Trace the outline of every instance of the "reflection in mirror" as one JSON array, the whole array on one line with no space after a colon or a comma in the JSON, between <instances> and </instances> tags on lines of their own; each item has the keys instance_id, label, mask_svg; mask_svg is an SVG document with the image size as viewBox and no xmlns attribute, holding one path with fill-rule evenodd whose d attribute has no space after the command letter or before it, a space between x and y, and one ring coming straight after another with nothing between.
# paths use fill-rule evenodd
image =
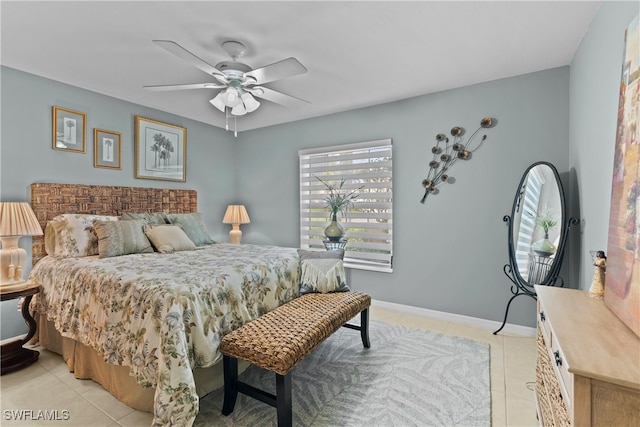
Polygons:
<instances>
[{"instance_id":1,"label":"reflection in mirror","mask_svg":"<svg viewBox=\"0 0 640 427\"><path fill-rule=\"evenodd\" d=\"M537 162L530 166L524 173L517 188L510 216L506 215L503 220L509 224L508 235L509 263L504 266L503 271L512 283L511 290L512 295L507 305L503 322L500 328L493 333L497 334L505 326L511 302L518 296L526 295L536 300L536 295L534 285L563 286L563 280L559 276L568 229L579 222L577 218L571 218L567 220L565 212L565 198L562 186L557 170L552 164L545 162Z\"/></svg>"},{"instance_id":2,"label":"reflection in mirror","mask_svg":"<svg viewBox=\"0 0 640 427\"><path fill-rule=\"evenodd\" d=\"M553 169L548 164L538 164L530 169L524 177L515 201L512 221L515 255L517 270L523 280L531 284L542 284L547 277L555 260L555 255L560 242L561 233L560 226L563 222L563 216L560 189Z\"/></svg>"}]
</instances>

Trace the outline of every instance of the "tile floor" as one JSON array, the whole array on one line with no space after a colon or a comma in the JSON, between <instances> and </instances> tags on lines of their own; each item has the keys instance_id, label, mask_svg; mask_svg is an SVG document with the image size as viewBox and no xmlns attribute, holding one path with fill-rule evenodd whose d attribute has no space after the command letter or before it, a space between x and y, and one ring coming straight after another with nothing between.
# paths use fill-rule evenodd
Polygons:
<instances>
[{"instance_id":1,"label":"tile floor","mask_svg":"<svg viewBox=\"0 0 640 427\"><path fill-rule=\"evenodd\" d=\"M61 357L42 349L38 362L22 370L0 377L0 426L62 426L66 427L77 426L87 427L92 426L150 426L152 419L150 414L133 410L117 400L95 383L88 380L77 380L68 371ZM372 319L488 342L491 349L492 426L538 426L535 412L534 392L536 347L534 337L502 333L496 336L489 330L391 310L374 306L371 315ZM11 418L11 411L17 409L59 409L58 418L64 418L63 410L69 411L70 419L57 421L16 421Z\"/></svg>"}]
</instances>

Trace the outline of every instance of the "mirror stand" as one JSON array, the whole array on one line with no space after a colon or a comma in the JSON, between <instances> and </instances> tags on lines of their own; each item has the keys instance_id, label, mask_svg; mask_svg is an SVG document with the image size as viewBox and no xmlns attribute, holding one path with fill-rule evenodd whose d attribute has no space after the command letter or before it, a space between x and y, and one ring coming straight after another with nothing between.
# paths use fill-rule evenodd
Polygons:
<instances>
[{"instance_id":1,"label":"mirror stand","mask_svg":"<svg viewBox=\"0 0 640 427\"><path fill-rule=\"evenodd\" d=\"M516 191L510 215L505 215L502 220L508 224L508 241L509 263L503 266L503 271L512 283L510 290L512 295L507 304L502 325L493 334L500 332L505 326L511 304L516 297L526 295L537 301L534 285L564 286L563 278L559 277L566 243L568 230L579 222L578 218L567 218L565 210L565 196L558 172L552 164L544 161L539 161L529 166L523 174Z\"/></svg>"},{"instance_id":2,"label":"mirror stand","mask_svg":"<svg viewBox=\"0 0 640 427\"><path fill-rule=\"evenodd\" d=\"M507 304L503 321L499 329L493 332L494 336L504 328L506 323L510 306L514 299L519 296L525 295L530 297L537 301L537 295L534 288L534 285L527 280L523 280L520 275L514 273L519 269L514 258L510 256L509 263L504 265L503 271L512 283L510 290L512 295ZM559 256L553 264L549 264L545 262L543 257L538 257L538 276L544 278L537 284L564 287L564 280L559 276L559 272L564 252L565 239L561 242L561 246L558 251ZM509 253L513 253L512 218L508 215L504 215L503 220L509 227ZM575 217L569 218L564 227L566 231L570 230L572 226L579 224L579 219Z\"/></svg>"}]
</instances>

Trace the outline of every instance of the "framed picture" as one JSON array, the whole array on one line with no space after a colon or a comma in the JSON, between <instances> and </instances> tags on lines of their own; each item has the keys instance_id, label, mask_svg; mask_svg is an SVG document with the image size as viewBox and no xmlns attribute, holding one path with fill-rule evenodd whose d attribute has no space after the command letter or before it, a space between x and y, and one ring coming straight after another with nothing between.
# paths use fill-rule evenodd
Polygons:
<instances>
[{"instance_id":1,"label":"framed picture","mask_svg":"<svg viewBox=\"0 0 640 427\"><path fill-rule=\"evenodd\" d=\"M135 115L135 178L186 182L186 128L157 121Z\"/></svg>"},{"instance_id":2,"label":"framed picture","mask_svg":"<svg viewBox=\"0 0 640 427\"><path fill-rule=\"evenodd\" d=\"M94 167L114 169L121 169L121 135L120 133L94 128Z\"/></svg>"},{"instance_id":3,"label":"framed picture","mask_svg":"<svg viewBox=\"0 0 640 427\"><path fill-rule=\"evenodd\" d=\"M52 135L52 148L55 149L81 153L85 153L86 115L87 114L53 106Z\"/></svg>"}]
</instances>

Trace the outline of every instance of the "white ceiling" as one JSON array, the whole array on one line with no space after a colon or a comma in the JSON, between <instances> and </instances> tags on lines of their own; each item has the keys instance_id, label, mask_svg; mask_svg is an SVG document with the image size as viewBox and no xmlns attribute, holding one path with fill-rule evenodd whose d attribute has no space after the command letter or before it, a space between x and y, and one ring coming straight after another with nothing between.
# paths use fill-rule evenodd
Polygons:
<instances>
[{"instance_id":1,"label":"white ceiling","mask_svg":"<svg viewBox=\"0 0 640 427\"><path fill-rule=\"evenodd\" d=\"M570 63L601 2L563 1L473 1L469 2L401 1L294 1L282 2L260 1L126 1L114 2L2 1L0 5L1 27L0 61L3 65L224 128L224 115L208 103L217 91L210 89L169 92L152 92L142 88L146 85L215 82L213 78L152 43L154 39L173 40L212 65L228 58L220 46L224 40L237 40L247 45L250 51L241 61L255 69L292 56L306 66L308 73L264 85L310 102L295 110L265 101L258 110L238 119L238 130L248 130L378 104L463 86L566 65Z\"/></svg>"}]
</instances>

